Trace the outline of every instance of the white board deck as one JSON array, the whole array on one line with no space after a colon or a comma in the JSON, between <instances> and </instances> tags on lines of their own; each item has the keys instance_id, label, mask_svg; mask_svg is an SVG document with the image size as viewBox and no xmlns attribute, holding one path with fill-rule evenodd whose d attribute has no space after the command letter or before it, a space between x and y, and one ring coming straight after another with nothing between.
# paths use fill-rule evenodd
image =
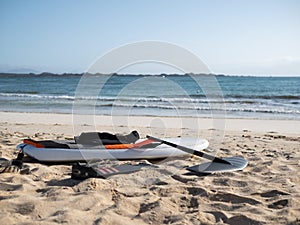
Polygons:
<instances>
[{"instance_id":1,"label":"white board deck","mask_svg":"<svg viewBox=\"0 0 300 225\"><path fill-rule=\"evenodd\" d=\"M109 149L101 148L97 149L93 148L67 149L57 148L37 148L31 145L27 144L19 144L17 147L18 150L23 149L24 153L31 157L43 162L60 162L83 161L87 161L97 159L123 159L121 160L130 159L150 159L183 156L190 154L174 148L163 144L154 148L140 149ZM164 140L188 147L197 150L202 150L208 147L209 143L206 139L189 138L168 138ZM139 140L143 142L143 139Z\"/></svg>"}]
</instances>

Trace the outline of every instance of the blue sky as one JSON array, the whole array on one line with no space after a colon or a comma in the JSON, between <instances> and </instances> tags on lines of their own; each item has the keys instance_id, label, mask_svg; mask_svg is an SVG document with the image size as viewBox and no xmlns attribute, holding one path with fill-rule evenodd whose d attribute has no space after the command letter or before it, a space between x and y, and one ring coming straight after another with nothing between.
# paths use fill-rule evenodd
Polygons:
<instances>
[{"instance_id":1,"label":"blue sky","mask_svg":"<svg viewBox=\"0 0 300 225\"><path fill-rule=\"evenodd\" d=\"M231 0L226 1L218 0L203 1L199 0L153 0L149 1L143 0L80 1L58 0L46 1L30 0L0 0L0 71L23 71L30 70L54 72L60 73L67 72L81 72L86 70L98 57L119 46L129 43L146 40L156 40L169 42L183 47L193 52L201 58L214 73L245 75L300 75L300 1L294 0L251 0L247 1ZM156 70L147 66L131 67L127 72L142 72L147 73Z\"/></svg>"}]
</instances>

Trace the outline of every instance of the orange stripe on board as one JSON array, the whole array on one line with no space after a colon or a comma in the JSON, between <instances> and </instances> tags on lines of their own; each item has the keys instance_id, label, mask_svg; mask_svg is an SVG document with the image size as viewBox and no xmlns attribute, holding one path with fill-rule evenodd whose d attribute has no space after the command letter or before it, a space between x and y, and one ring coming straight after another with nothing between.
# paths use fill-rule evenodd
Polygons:
<instances>
[{"instance_id":1,"label":"orange stripe on board","mask_svg":"<svg viewBox=\"0 0 300 225\"><path fill-rule=\"evenodd\" d=\"M117 144L113 145L105 145L105 148L108 149L124 149L133 148L134 146L134 144Z\"/></svg>"},{"instance_id":2,"label":"orange stripe on board","mask_svg":"<svg viewBox=\"0 0 300 225\"><path fill-rule=\"evenodd\" d=\"M33 146L37 148L44 148L44 145L41 144L28 139L24 139L23 142L23 143L32 145Z\"/></svg>"},{"instance_id":3,"label":"orange stripe on board","mask_svg":"<svg viewBox=\"0 0 300 225\"><path fill-rule=\"evenodd\" d=\"M151 144L152 143L156 141L148 139L139 143L134 144L135 146L133 147L141 147L145 145Z\"/></svg>"},{"instance_id":4,"label":"orange stripe on board","mask_svg":"<svg viewBox=\"0 0 300 225\"><path fill-rule=\"evenodd\" d=\"M108 149L128 149L141 147L145 145L147 145L156 141L152 140L146 139L148 140L145 140L141 142L134 144L119 144L109 145L105 145L105 148Z\"/></svg>"}]
</instances>

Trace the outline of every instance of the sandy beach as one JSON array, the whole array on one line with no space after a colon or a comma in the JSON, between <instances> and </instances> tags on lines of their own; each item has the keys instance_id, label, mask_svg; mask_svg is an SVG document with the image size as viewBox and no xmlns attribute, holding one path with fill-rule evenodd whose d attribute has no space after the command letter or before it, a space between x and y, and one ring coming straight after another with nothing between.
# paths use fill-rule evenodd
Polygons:
<instances>
[{"instance_id":1,"label":"sandy beach","mask_svg":"<svg viewBox=\"0 0 300 225\"><path fill-rule=\"evenodd\" d=\"M201 176L189 173L184 169L175 168L196 165L206 160L196 157L177 158L158 164L158 168L146 169L130 174L113 176L106 179L91 178L81 181L71 179L71 165L45 165L26 159L24 164L30 168L25 174L15 173L0 173L0 224L118 224L229 224L233 225L254 224L300 224L300 178L299 173L300 121L293 120L230 119L215 121L203 118L196 119L186 118L182 119L169 117L112 117L107 116L85 117L84 116L73 118L71 114L21 113L0 112L0 157L12 159L17 155L16 147L25 137L39 140L71 138L83 131L104 131L116 133L126 133L130 130L138 130L143 138L148 134L160 137L203 137L211 142L209 153L214 153L221 157L241 156L249 160L249 165L243 171L231 172ZM214 135L219 135L219 139L215 139Z\"/></svg>"}]
</instances>

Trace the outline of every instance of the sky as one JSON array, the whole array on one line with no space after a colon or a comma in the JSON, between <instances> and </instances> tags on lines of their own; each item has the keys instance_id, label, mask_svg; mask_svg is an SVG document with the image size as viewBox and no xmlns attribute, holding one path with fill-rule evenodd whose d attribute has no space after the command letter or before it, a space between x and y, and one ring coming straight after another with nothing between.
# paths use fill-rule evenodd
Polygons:
<instances>
[{"instance_id":1,"label":"sky","mask_svg":"<svg viewBox=\"0 0 300 225\"><path fill-rule=\"evenodd\" d=\"M86 71L98 58L111 50L128 43L149 40L162 41L178 45L196 54L209 68L214 74L247 75L271 75L296 76L300 75L300 0L250 0L246 1L232 0L209 0L205 1L197 0L113 0L107 1L47 0L43 1L35 0L0 0L0 72L49 72L58 73ZM146 65L128 67L126 73L156 73L173 71L166 66L162 68Z\"/></svg>"}]
</instances>

